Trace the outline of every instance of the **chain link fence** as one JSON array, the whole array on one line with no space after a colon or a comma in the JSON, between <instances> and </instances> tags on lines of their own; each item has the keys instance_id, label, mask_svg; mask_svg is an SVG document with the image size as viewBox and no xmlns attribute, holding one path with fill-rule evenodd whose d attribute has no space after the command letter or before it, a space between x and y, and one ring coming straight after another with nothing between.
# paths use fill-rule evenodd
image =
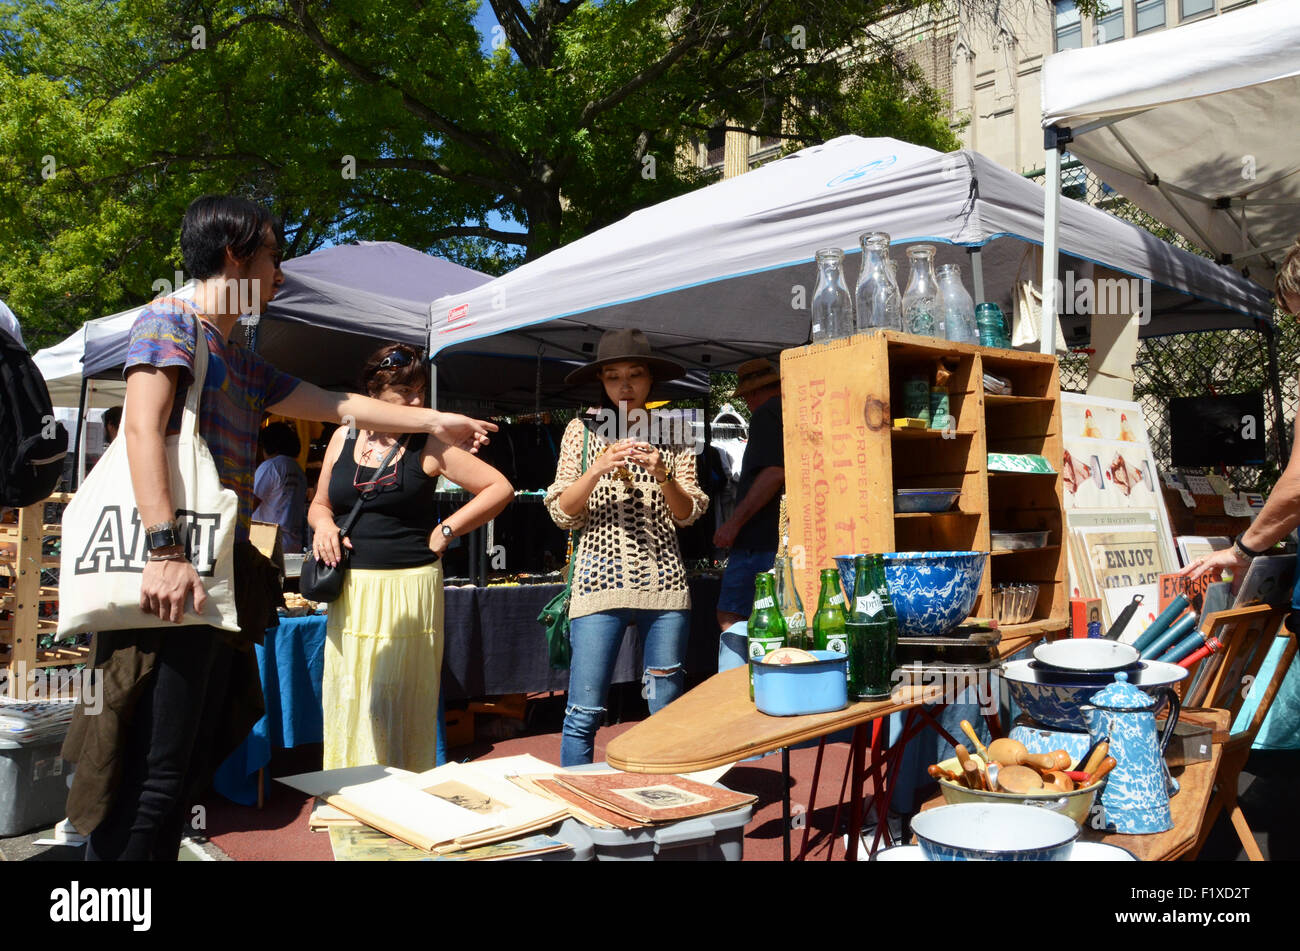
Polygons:
<instances>
[{"instance_id":1,"label":"chain link fence","mask_svg":"<svg viewBox=\"0 0 1300 951\"><path fill-rule=\"evenodd\" d=\"M1248 328L1147 338L1140 341L1134 370L1135 400L1141 404L1154 456L1161 467L1171 467L1169 401L1177 397L1236 394L1262 389L1265 407L1266 459L1262 466L1228 468L1227 480L1238 489L1268 492L1287 462L1280 450L1276 430L1277 409L1269 372L1267 339L1263 333ZM1205 253L1112 190L1076 160L1063 164L1062 195L1091 204L1139 226L1183 250L1206 257ZM1298 399L1294 373L1300 360L1300 332L1296 320L1274 313L1282 408L1288 444L1294 427ZM1061 389L1082 393L1086 388L1089 358L1087 352L1072 352L1060 360ZM1042 169L1025 174L1042 185L1046 178Z\"/></svg>"}]
</instances>

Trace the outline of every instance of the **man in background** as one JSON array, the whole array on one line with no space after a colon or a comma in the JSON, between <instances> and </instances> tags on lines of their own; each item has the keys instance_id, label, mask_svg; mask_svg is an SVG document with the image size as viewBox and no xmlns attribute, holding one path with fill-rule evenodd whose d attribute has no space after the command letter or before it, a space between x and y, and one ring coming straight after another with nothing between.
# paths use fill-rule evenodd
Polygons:
<instances>
[{"instance_id":1,"label":"man in background","mask_svg":"<svg viewBox=\"0 0 1300 951\"><path fill-rule=\"evenodd\" d=\"M106 447L116 439L120 428L122 414L122 410L121 406L114 406L105 410L102 419L104 430L104 438Z\"/></svg>"},{"instance_id":2,"label":"man in background","mask_svg":"<svg viewBox=\"0 0 1300 951\"><path fill-rule=\"evenodd\" d=\"M298 436L293 427L283 422L274 422L264 427L259 434L259 448L265 459L256 470L253 491L256 503L252 516L254 520L274 523L280 525L284 553L301 553L304 548L306 519L306 477L297 460L301 448Z\"/></svg>"},{"instance_id":3,"label":"man in background","mask_svg":"<svg viewBox=\"0 0 1300 951\"><path fill-rule=\"evenodd\" d=\"M741 662L748 654L743 638L727 628L749 617L752 607L755 577L773 567L778 546L780 496L784 486L783 430L779 371L769 360L760 358L746 362L739 367L735 397L744 399L751 412L748 441L744 451L738 488L739 501L733 514L715 533L714 544L730 550L717 606L717 620L723 632L720 667L735 665L726 663L728 650L738 652Z\"/></svg>"}]
</instances>

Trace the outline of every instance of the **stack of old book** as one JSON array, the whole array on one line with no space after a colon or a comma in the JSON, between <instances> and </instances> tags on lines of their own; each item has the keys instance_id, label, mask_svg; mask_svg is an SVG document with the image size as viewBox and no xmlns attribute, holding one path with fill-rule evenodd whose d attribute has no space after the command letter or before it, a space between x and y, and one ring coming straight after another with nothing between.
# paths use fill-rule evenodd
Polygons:
<instances>
[{"instance_id":1,"label":"stack of old book","mask_svg":"<svg viewBox=\"0 0 1300 951\"><path fill-rule=\"evenodd\" d=\"M588 825L597 828L636 829L739 809L754 803L756 796L739 793L675 774L651 774L616 772L572 772L560 771L549 774L520 775L512 777L520 786L566 805L573 816Z\"/></svg>"},{"instance_id":2,"label":"stack of old book","mask_svg":"<svg viewBox=\"0 0 1300 951\"><path fill-rule=\"evenodd\" d=\"M536 835L564 820L570 814L562 804L530 792L507 780L499 767L452 763L419 774L383 766L352 767L281 778L280 782L321 799L328 808L316 810L311 821L315 829L360 822L436 857L483 850L479 855L462 855L467 858L513 857L569 848L562 840ZM528 840L528 852L486 848L501 842Z\"/></svg>"}]
</instances>

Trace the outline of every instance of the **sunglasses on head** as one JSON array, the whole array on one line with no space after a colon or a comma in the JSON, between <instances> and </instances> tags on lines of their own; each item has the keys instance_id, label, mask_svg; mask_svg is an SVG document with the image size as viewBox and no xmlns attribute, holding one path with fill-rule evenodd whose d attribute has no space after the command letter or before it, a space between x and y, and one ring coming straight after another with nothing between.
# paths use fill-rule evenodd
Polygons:
<instances>
[{"instance_id":1,"label":"sunglasses on head","mask_svg":"<svg viewBox=\"0 0 1300 951\"><path fill-rule=\"evenodd\" d=\"M409 366L412 362L412 357L406 350L394 350L385 356L378 365L379 369L399 368Z\"/></svg>"}]
</instances>

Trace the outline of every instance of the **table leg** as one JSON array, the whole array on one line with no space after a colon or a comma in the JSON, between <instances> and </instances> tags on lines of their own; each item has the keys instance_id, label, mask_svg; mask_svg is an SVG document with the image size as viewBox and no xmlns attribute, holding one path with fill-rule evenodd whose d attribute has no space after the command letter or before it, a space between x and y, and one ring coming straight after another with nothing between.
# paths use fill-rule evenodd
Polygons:
<instances>
[{"instance_id":1,"label":"table leg","mask_svg":"<svg viewBox=\"0 0 1300 951\"><path fill-rule=\"evenodd\" d=\"M855 728L852 744L852 786L850 792L849 836L846 859L851 862L857 859L863 813L863 788L865 777L865 768L867 733L866 724L860 724Z\"/></svg>"},{"instance_id":2,"label":"table leg","mask_svg":"<svg viewBox=\"0 0 1300 951\"><path fill-rule=\"evenodd\" d=\"M854 741L850 740L850 756L845 768L834 816L831 827L827 855L827 862L833 858L834 843L838 832L840 818L842 814L846 791L853 768L852 750Z\"/></svg>"},{"instance_id":3,"label":"table leg","mask_svg":"<svg viewBox=\"0 0 1300 951\"><path fill-rule=\"evenodd\" d=\"M791 811L790 782L790 756L788 747L782 747L781 751L783 788L782 792L783 838L783 862L791 862Z\"/></svg>"},{"instance_id":4,"label":"table leg","mask_svg":"<svg viewBox=\"0 0 1300 951\"><path fill-rule=\"evenodd\" d=\"M821 769L826 742L826 737L822 736L819 742L813 777L809 793L809 803L805 816L804 830L801 842L801 849L798 857L801 862L806 857L812 818L815 812L815 804Z\"/></svg>"}]
</instances>

